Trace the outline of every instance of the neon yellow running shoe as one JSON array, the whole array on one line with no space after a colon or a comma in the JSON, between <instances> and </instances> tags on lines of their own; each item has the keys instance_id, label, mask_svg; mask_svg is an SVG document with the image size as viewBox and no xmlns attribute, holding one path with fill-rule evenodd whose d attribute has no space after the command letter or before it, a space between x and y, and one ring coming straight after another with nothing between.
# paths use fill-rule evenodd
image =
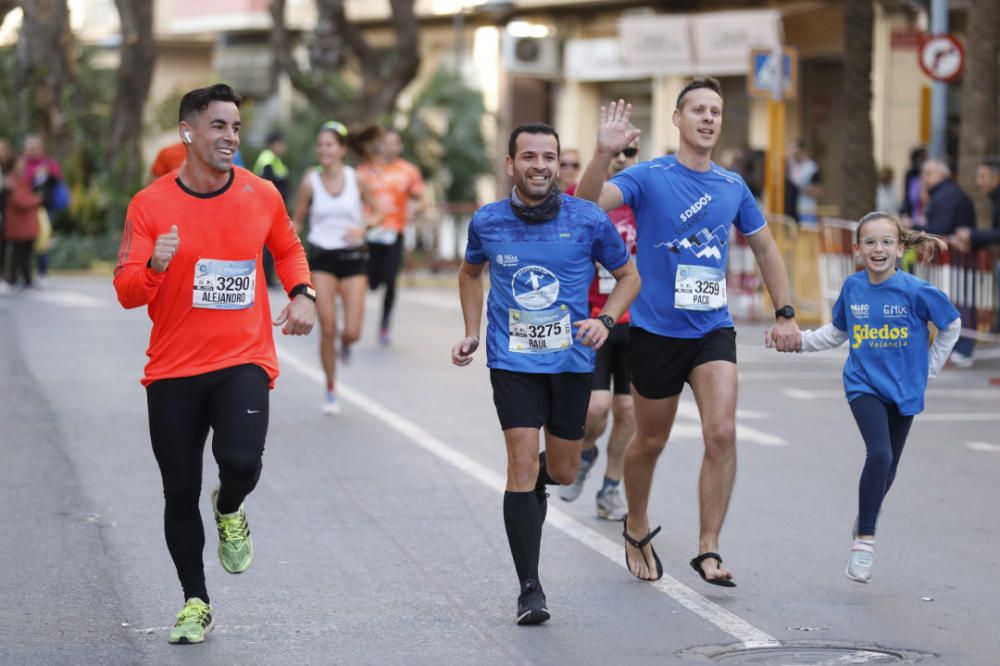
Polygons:
<instances>
[{"instance_id":1,"label":"neon yellow running shoe","mask_svg":"<svg viewBox=\"0 0 1000 666\"><path fill-rule=\"evenodd\" d=\"M177 621L169 634L168 641L172 644L188 644L201 643L214 626L214 621L211 607L199 598L193 597L187 600L183 608L177 614Z\"/></svg>"},{"instance_id":2,"label":"neon yellow running shoe","mask_svg":"<svg viewBox=\"0 0 1000 666\"><path fill-rule=\"evenodd\" d=\"M217 508L217 501L220 489L218 486L212 493L212 505L219 536L218 553L222 566L227 573L236 574L244 572L249 568L253 555L253 545L246 517L246 512L242 504L236 512L229 514L220 514Z\"/></svg>"}]
</instances>

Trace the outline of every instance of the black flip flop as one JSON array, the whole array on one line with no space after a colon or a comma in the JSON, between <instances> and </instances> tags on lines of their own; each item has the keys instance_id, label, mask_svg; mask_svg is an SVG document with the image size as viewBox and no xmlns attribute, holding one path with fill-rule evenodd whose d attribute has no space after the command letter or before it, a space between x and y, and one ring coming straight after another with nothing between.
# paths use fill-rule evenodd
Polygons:
<instances>
[{"instance_id":1,"label":"black flip flop","mask_svg":"<svg viewBox=\"0 0 1000 666\"><path fill-rule=\"evenodd\" d=\"M642 549L647 545L649 545L651 541L661 530L661 525L649 532L646 537L641 540L637 540L628 535L627 528L627 516L623 521L623 536L628 544L638 549L643 556L644 561L648 568L649 563ZM653 579L647 579L636 576L635 577L646 582L653 582L662 578L663 574L663 570L661 562L654 548L650 545L651 550L655 563L657 576ZM626 547L625 557L627 568L632 572L628 556L628 551Z\"/></svg>"},{"instance_id":2,"label":"black flip flop","mask_svg":"<svg viewBox=\"0 0 1000 666\"><path fill-rule=\"evenodd\" d=\"M723 587L736 587L737 585L732 580L724 579L708 578L705 574L704 570L700 566L705 559L716 559L721 566L722 562L722 558L718 553L712 552L707 552L698 556L690 561L690 565L700 576L707 583Z\"/></svg>"}]
</instances>

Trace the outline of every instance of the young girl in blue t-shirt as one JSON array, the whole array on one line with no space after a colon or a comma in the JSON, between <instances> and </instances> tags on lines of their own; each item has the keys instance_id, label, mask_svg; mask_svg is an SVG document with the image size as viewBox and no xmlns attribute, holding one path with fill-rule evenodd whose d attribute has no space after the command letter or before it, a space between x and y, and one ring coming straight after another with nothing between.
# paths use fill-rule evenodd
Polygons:
<instances>
[{"instance_id":1,"label":"young girl in blue t-shirt","mask_svg":"<svg viewBox=\"0 0 1000 666\"><path fill-rule=\"evenodd\" d=\"M849 340L851 349L843 371L845 393L868 452L859 485L859 508L846 575L852 580L866 584L871 579L876 522L884 498L892 484L913 417L924 409L923 399L928 377L936 377L960 334L961 324L958 312L944 293L927 282L896 268L905 249L913 247L922 261L932 257L935 249L947 247L937 236L903 228L896 217L875 211L862 218L857 229L854 250L865 269L848 277L833 308L833 322L813 331L802 331L800 351L819 351L834 348ZM929 341L928 323L932 321L940 331L931 346ZM769 329L766 335L767 347L773 346Z\"/></svg>"}]
</instances>

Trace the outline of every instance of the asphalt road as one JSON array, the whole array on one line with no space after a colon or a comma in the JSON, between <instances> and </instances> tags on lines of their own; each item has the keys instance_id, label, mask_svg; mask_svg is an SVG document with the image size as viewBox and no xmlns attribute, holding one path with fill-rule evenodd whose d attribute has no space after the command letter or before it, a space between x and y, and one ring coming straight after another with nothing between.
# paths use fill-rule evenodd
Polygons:
<instances>
[{"instance_id":1,"label":"asphalt road","mask_svg":"<svg viewBox=\"0 0 1000 666\"><path fill-rule=\"evenodd\" d=\"M625 570L620 524L597 520L593 500L601 473L593 474L582 497L571 505L552 496L540 569L553 617L544 627L513 625L517 587L500 515L505 454L491 399L484 354L469 368L453 368L447 354L462 332L456 290L405 289L400 296L392 346L378 347L374 327L379 303L369 299L369 322L351 364L342 371L343 414L324 417L316 337L278 340L283 372L272 395L269 437L261 483L246 504L257 550L252 568L240 577L224 574L215 556L208 491L215 484L216 468L206 463L202 508L209 531L205 559L217 626L206 644L171 647L165 637L183 600L162 535L162 491L149 443L141 371L150 324L144 310L122 311L107 278L53 278L44 291L0 297L0 664L584 664L711 663L800 664L890 663L892 655L851 651L852 646L883 648L924 664L972 665L1000 663L999 555L1000 387L989 385L1000 369L988 350L972 370L948 370L930 385L927 410L914 424L897 481L882 513L873 583L859 586L844 577L863 448L839 385L844 351L782 357L762 347L762 326L740 325L739 477L720 549L740 586L732 591L705 585L687 565L697 546L696 478L701 449L694 402L685 396L674 436L657 469L650 519L664 528L656 544L668 575L655 586L634 580ZM723 648L767 648L744 656L717 654Z\"/></svg>"}]
</instances>

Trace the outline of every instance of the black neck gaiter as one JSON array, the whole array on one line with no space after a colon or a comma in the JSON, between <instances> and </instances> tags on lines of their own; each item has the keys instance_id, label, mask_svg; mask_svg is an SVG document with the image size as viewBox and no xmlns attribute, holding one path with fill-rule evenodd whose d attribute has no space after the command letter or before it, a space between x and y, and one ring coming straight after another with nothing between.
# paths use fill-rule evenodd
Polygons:
<instances>
[{"instance_id":1,"label":"black neck gaiter","mask_svg":"<svg viewBox=\"0 0 1000 666\"><path fill-rule=\"evenodd\" d=\"M553 184L552 188L541 203L533 206L527 205L519 198L516 187L511 190L510 201L512 210L519 218L530 224L542 223L553 219L558 215L562 202L562 193L557 185Z\"/></svg>"}]
</instances>

